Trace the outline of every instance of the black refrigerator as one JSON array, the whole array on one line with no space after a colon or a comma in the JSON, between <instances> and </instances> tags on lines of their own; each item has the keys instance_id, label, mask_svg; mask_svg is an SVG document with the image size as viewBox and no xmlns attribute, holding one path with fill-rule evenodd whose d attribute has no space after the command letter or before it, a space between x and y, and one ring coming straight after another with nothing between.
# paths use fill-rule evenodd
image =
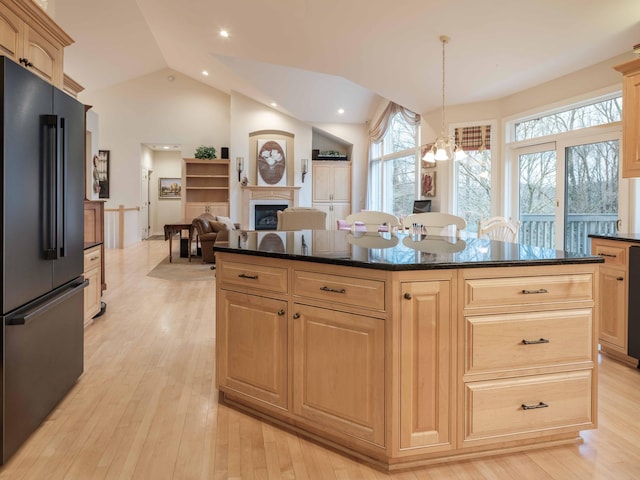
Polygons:
<instances>
[{"instance_id":1,"label":"black refrigerator","mask_svg":"<svg viewBox=\"0 0 640 480\"><path fill-rule=\"evenodd\" d=\"M1 211L2 310L1 397L1 459L3 464L15 452L73 386L83 371L83 258L84 140L85 136L84 105L7 58L0 57L2 121L1 129L2 206Z\"/></svg>"}]
</instances>

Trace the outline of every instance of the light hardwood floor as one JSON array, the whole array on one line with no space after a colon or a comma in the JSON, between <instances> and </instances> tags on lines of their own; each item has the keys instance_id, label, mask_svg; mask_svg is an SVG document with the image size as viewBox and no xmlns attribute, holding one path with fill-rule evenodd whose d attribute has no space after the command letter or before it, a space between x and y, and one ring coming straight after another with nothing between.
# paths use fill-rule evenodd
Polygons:
<instances>
[{"instance_id":1,"label":"light hardwood floor","mask_svg":"<svg viewBox=\"0 0 640 480\"><path fill-rule=\"evenodd\" d=\"M407 480L448 479L560 479L640 479L640 372L604 357L600 360L599 429L583 433L584 444L423 468L389 475L264 422L219 404L214 384L214 281L179 282L147 277L147 273L168 254L165 241L150 241L122 250L106 250L107 290L103 299L109 304L106 313L85 330L85 371L75 387L38 430L0 472L0 479L277 479L374 479L389 478Z\"/></svg>"}]
</instances>

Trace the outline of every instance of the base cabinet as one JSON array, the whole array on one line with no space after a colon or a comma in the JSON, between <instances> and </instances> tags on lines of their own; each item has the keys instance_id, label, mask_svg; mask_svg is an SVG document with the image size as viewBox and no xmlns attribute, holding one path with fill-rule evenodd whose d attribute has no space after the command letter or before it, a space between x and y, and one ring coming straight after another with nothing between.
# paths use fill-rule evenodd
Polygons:
<instances>
[{"instance_id":1,"label":"base cabinet","mask_svg":"<svg viewBox=\"0 0 640 480\"><path fill-rule=\"evenodd\" d=\"M252 400L279 408L287 409L287 302L244 293L222 290L217 300L217 337L224 340L219 342L217 378L219 386Z\"/></svg>"},{"instance_id":2,"label":"base cabinet","mask_svg":"<svg viewBox=\"0 0 640 480\"><path fill-rule=\"evenodd\" d=\"M601 301L599 305L599 340L603 351L626 358L628 351L628 260L629 248L633 243L628 242L591 238L591 245L592 254L604 257L605 263L599 268L599 278L601 297Z\"/></svg>"},{"instance_id":3,"label":"base cabinet","mask_svg":"<svg viewBox=\"0 0 640 480\"><path fill-rule=\"evenodd\" d=\"M102 245L97 245L86 250L84 254L84 278L90 282L84 290L84 322L85 326L89 324L92 318L100 312L101 308L101 295L102 291L101 284L101 249Z\"/></svg>"},{"instance_id":4,"label":"base cabinet","mask_svg":"<svg viewBox=\"0 0 640 480\"><path fill-rule=\"evenodd\" d=\"M575 443L581 430L594 428L597 422L597 344L593 335L597 315L598 267L593 264L496 268L447 269L423 271L391 271L231 253L217 251L217 384L226 402L234 403L390 470L543 446Z\"/></svg>"},{"instance_id":5,"label":"base cabinet","mask_svg":"<svg viewBox=\"0 0 640 480\"><path fill-rule=\"evenodd\" d=\"M384 397L384 320L365 316L299 304L294 304L293 327L293 412L306 420L342 433L380 445L384 445L385 406Z\"/></svg>"},{"instance_id":6,"label":"base cabinet","mask_svg":"<svg viewBox=\"0 0 640 480\"><path fill-rule=\"evenodd\" d=\"M401 290L402 296L400 326L400 350L401 354L400 377L400 449L416 449L420 447L435 447L439 450L452 448L453 434L451 405L454 380L451 342L453 337L454 320L452 316L452 294L450 281L404 282Z\"/></svg>"}]
</instances>

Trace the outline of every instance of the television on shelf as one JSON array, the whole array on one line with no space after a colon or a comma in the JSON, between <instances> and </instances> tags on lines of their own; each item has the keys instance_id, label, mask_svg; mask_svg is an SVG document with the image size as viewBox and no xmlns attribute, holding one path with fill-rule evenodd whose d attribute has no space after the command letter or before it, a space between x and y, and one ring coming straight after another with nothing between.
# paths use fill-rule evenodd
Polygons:
<instances>
[{"instance_id":1,"label":"television on shelf","mask_svg":"<svg viewBox=\"0 0 640 480\"><path fill-rule=\"evenodd\" d=\"M418 213L431 212L431 200L414 200L413 212L411 213Z\"/></svg>"}]
</instances>

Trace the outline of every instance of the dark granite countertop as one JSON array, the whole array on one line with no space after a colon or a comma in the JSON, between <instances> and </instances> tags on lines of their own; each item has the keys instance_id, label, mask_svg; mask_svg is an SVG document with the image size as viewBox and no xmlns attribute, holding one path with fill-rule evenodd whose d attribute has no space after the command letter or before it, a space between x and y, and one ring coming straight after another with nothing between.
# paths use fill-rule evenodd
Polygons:
<instances>
[{"instance_id":1,"label":"dark granite countertop","mask_svg":"<svg viewBox=\"0 0 640 480\"><path fill-rule=\"evenodd\" d=\"M104 242L84 242L84 250L86 250L98 245L102 244Z\"/></svg>"},{"instance_id":2,"label":"dark granite countertop","mask_svg":"<svg viewBox=\"0 0 640 480\"><path fill-rule=\"evenodd\" d=\"M640 243L640 233L619 233L615 234L589 234L588 237L593 238L597 238L611 240L630 242L636 242Z\"/></svg>"},{"instance_id":3,"label":"dark granite countertop","mask_svg":"<svg viewBox=\"0 0 640 480\"><path fill-rule=\"evenodd\" d=\"M603 257L546 249L527 245L473 238L458 238L437 236L412 236L407 233L362 234L345 231L250 231L234 230L224 233L220 232L213 249L217 251L286 259L387 270L411 270L548 265L588 263L603 263ZM348 245L346 250L328 251L319 252L320 245Z\"/></svg>"}]
</instances>

